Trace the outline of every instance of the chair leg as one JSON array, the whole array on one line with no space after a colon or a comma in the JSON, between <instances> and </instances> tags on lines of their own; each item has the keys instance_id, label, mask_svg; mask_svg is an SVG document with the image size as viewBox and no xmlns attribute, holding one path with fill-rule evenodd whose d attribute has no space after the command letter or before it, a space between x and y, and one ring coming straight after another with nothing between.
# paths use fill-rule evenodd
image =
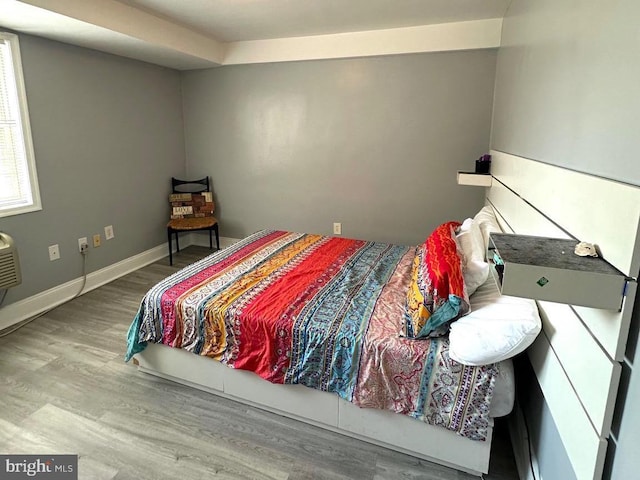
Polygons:
<instances>
[{"instance_id":1,"label":"chair leg","mask_svg":"<svg viewBox=\"0 0 640 480\"><path fill-rule=\"evenodd\" d=\"M210 249L211 251L213 247L212 244L212 230L210 227L209 232L209 239Z\"/></svg>"},{"instance_id":2,"label":"chair leg","mask_svg":"<svg viewBox=\"0 0 640 480\"><path fill-rule=\"evenodd\" d=\"M181 251L180 250L179 243L179 234L177 230L175 233L176 240L177 252Z\"/></svg>"},{"instance_id":3,"label":"chair leg","mask_svg":"<svg viewBox=\"0 0 640 480\"><path fill-rule=\"evenodd\" d=\"M220 250L219 233L218 225L216 222L216 224L214 227L216 240L217 250Z\"/></svg>"},{"instance_id":4,"label":"chair leg","mask_svg":"<svg viewBox=\"0 0 640 480\"><path fill-rule=\"evenodd\" d=\"M170 266L172 266L172 234L171 229L168 228L167 230L168 234L168 240L169 252Z\"/></svg>"}]
</instances>

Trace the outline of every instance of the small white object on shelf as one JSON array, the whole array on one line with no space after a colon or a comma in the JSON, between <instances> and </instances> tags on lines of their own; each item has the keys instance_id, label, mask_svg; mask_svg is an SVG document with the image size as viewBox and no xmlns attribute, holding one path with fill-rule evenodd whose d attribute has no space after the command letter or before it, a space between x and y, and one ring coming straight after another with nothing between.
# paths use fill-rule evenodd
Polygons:
<instances>
[{"instance_id":1,"label":"small white object on shelf","mask_svg":"<svg viewBox=\"0 0 640 480\"><path fill-rule=\"evenodd\" d=\"M469 172L457 171L457 183L460 185L475 186L490 187L492 183L492 178L491 174L482 174L473 172Z\"/></svg>"},{"instance_id":2,"label":"small white object on shelf","mask_svg":"<svg viewBox=\"0 0 640 480\"><path fill-rule=\"evenodd\" d=\"M579 256L583 256L598 257L596 246L594 244L585 242L580 242L575 246L574 253Z\"/></svg>"}]
</instances>

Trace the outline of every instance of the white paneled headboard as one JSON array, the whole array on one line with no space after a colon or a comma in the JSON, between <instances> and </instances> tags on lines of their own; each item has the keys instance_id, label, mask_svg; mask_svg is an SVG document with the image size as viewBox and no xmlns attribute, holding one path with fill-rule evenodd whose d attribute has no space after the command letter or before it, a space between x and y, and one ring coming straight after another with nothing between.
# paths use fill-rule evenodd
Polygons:
<instances>
[{"instance_id":1,"label":"white paneled headboard","mask_svg":"<svg viewBox=\"0 0 640 480\"><path fill-rule=\"evenodd\" d=\"M621 311L612 311L547 302L538 302L543 322L543 331L527 352L550 411L578 479L599 479L602 474L617 392L636 290L636 281L627 283L626 295ZM604 258L630 278L637 278L640 268L640 188L568 170L496 151L491 151L493 183L487 191L487 203L493 206L505 231L523 234L575 239L597 244Z\"/></svg>"}]
</instances>

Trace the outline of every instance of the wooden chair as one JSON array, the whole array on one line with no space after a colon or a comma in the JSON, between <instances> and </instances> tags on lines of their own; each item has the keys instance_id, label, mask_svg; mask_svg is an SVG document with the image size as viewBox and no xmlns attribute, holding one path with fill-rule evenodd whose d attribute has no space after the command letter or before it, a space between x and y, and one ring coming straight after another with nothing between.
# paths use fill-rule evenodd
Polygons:
<instances>
[{"instance_id":1,"label":"wooden chair","mask_svg":"<svg viewBox=\"0 0 640 480\"><path fill-rule=\"evenodd\" d=\"M171 206L171 219L167 225L170 266L172 263L172 235L175 234L177 252L179 252L179 241L178 236L179 232L209 230L209 237L210 249L213 249L212 238L212 233L215 233L217 249L220 250L218 223L213 215L215 208L209 184L209 176L196 180L182 180L172 177L172 193L169 198Z\"/></svg>"}]
</instances>

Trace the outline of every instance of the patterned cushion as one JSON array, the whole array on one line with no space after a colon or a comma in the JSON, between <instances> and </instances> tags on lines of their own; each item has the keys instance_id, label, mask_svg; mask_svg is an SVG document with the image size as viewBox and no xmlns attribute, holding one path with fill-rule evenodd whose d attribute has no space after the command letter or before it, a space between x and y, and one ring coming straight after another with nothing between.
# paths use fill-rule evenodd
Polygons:
<instances>
[{"instance_id":1,"label":"patterned cushion","mask_svg":"<svg viewBox=\"0 0 640 480\"><path fill-rule=\"evenodd\" d=\"M403 336L411 338L421 338L445 335L451 322L469 311L469 301L464 284L461 253L455 238L455 229L461 225L457 222L447 222L436 228L423 244L417 248L412 270L412 282L407 294L407 299L403 325Z\"/></svg>"},{"instance_id":2,"label":"patterned cushion","mask_svg":"<svg viewBox=\"0 0 640 480\"><path fill-rule=\"evenodd\" d=\"M199 193L174 193L169 196L169 200L171 207L171 220L181 219L212 217L215 209L212 192L201 192Z\"/></svg>"}]
</instances>

